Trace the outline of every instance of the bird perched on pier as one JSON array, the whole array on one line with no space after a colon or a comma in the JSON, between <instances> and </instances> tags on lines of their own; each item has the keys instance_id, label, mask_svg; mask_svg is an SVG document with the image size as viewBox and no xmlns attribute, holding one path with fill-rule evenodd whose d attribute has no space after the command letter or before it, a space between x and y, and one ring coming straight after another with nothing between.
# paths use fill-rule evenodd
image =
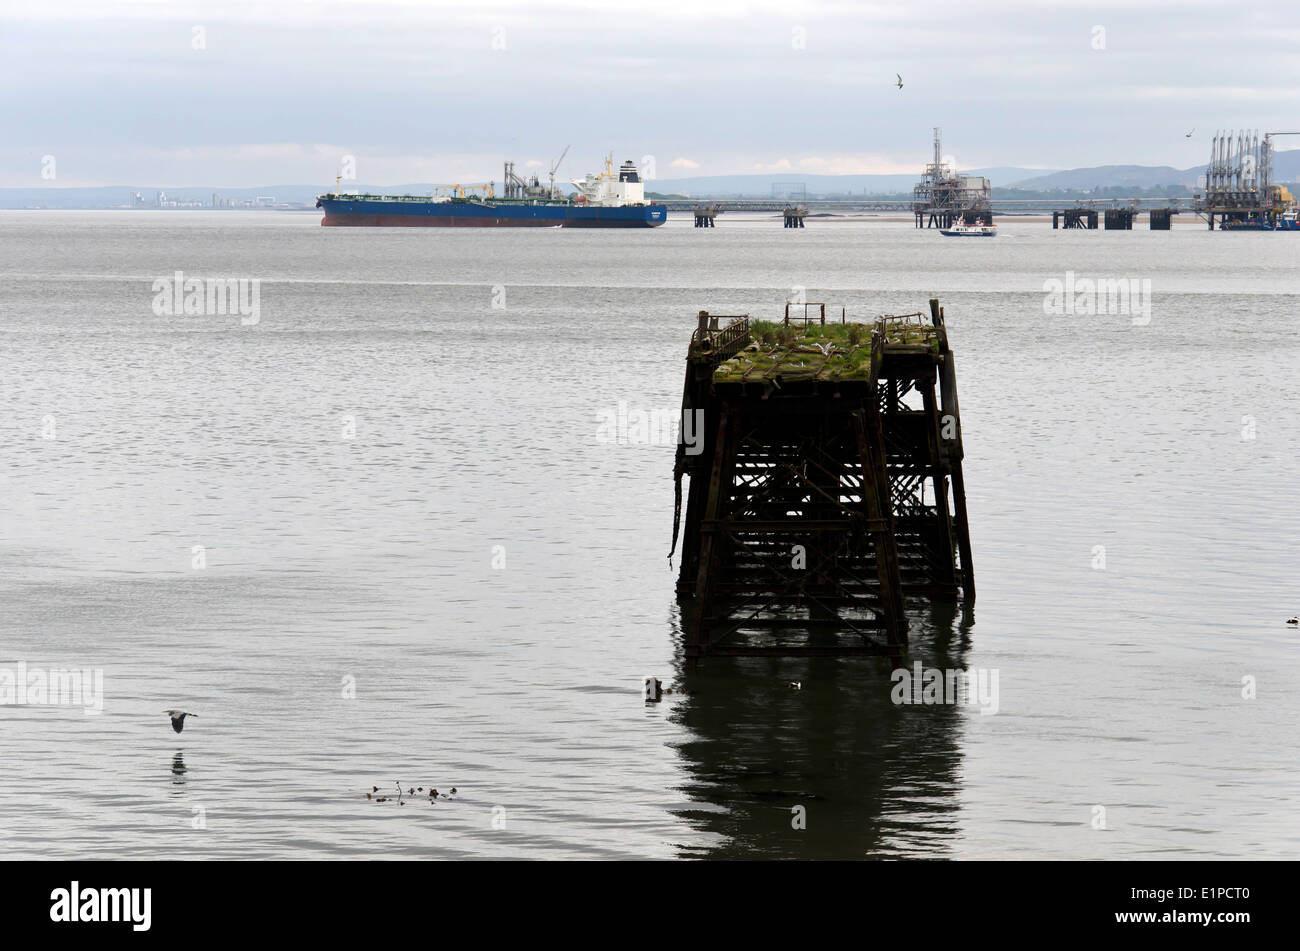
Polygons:
<instances>
[{"instance_id":1,"label":"bird perched on pier","mask_svg":"<svg viewBox=\"0 0 1300 951\"><path fill-rule=\"evenodd\" d=\"M898 89L902 90L904 84L901 78L901 74L896 74L897 80L896 84Z\"/></svg>"},{"instance_id":2,"label":"bird perched on pier","mask_svg":"<svg viewBox=\"0 0 1300 951\"><path fill-rule=\"evenodd\" d=\"M172 727L177 734L181 733L184 727L184 721L187 716L198 716L184 711L172 710L168 710L164 711L170 718Z\"/></svg>"}]
</instances>

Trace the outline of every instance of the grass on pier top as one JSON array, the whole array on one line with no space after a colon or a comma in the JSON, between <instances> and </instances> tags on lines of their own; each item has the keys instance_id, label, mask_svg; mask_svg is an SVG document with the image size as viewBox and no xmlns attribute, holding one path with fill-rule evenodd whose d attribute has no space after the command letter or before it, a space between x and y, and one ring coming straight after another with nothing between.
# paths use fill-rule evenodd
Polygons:
<instances>
[{"instance_id":1,"label":"grass on pier top","mask_svg":"<svg viewBox=\"0 0 1300 951\"><path fill-rule=\"evenodd\" d=\"M713 374L714 382L730 383L762 381L778 377L785 381L812 380L867 380L870 376L872 326L860 323L832 323L785 327L781 322L750 321L751 345L718 365ZM937 349L937 335L932 325L900 322L887 324L886 346L920 346Z\"/></svg>"}]
</instances>

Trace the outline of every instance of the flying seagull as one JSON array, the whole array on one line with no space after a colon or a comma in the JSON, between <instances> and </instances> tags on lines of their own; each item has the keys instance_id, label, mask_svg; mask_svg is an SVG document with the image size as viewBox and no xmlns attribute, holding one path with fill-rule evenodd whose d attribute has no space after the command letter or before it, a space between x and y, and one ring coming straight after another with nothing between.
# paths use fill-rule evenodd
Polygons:
<instances>
[{"instance_id":1,"label":"flying seagull","mask_svg":"<svg viewBox=\"0 0 1300 951\"><path fill-rule=\"evenodd\" d=\"M1190 138L1193 134L1195 131L1194 127L1192 130L1185 134L1185 138L1186 137Z\"/></svg>"},{"instance_id":2,"label":"flying seagull","mask_svg":"<svg viewBox=\"0 0 1300 951\"><path fill-rule=\"evenodd\" d=\"M897 79L897 88L902 89L904 84L901 78L901 74L896 73Z\"/></svg>"},{"instance_id":3,"label":"flying seagull","mask_svg":"<svg viewBox=\"0 0 1300 951\"><path fill-rule=\"evenodd\" d=\"M177 734L181 733L183 729L186 716L198 716L191 713L175 710L166 710L165 713L170 717L172 727Z\"/></svg>"}]
</instances>

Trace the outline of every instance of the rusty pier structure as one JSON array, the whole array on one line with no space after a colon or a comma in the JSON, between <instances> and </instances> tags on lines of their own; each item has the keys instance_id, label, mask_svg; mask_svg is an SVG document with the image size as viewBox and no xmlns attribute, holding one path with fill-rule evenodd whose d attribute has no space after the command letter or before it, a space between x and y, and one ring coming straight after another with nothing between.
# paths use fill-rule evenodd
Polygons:
<instances>
[{"instance_id":1,"label":"rusty pier structure","mask_svg":"<svg viewBox=\"0 0 1300 951\"><path fill-rule=\"evenodd\" d=\"M807 206L798 205L796 206L787 206L782 210L783 220L783 227L788 228L804 228L808 210Z\"/></svg>"},{"instance_id":2,"label":"rusty pier structure","mask_svg":"<svg viewBox=\"0 0 1300 951\"><path fill-rule=\"evenodd\" d=\"M716 228L716 217L720 210L719 204L714 203L697 205L693 210L694 218L694 227L699 228Z\"/></svg>"},{"instance_id":3,"label":"rusty pier structure","mask_svg":"<svg viewBox=\"0 0 1300 951\"><path fill-rule=\"evenodd\" d=\"M901 661L908 645L907 605L912 598L974 602L975 592L962 465L963 452L955 364L939 302L931 299L928 313L881 316L870 323L850 322L843 310L828 323L825 304L787 305L783 320L768 322L701 312L687 352L682 419L697 437L678 445L675 472L677 495L672 548L682 550L676 590L682 607L688 664L710 655L767 656L878 655Z\"/></svg>"}]
</instances>

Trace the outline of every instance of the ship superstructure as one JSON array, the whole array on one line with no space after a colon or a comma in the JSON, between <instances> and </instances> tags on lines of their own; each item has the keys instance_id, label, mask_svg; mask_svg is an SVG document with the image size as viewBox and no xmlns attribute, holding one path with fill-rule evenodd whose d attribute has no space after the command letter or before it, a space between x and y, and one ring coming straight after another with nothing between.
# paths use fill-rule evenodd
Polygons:
<instances>
[{"instance_id":1,"label":"ship superstructure","mask_svg":"<svg viewBox=\"0 0 1300 951\"><path fill-rule=\"evenodd\" d=\"M576 200L581 203L604 206L619 206L644 204L644 187L635 164L630 159L624 162L616 175L613 171L612 155L606 158L604 171L598 175L588 174L584 180L570 180L578 192Z\"/></svg>"}]
</instances>

